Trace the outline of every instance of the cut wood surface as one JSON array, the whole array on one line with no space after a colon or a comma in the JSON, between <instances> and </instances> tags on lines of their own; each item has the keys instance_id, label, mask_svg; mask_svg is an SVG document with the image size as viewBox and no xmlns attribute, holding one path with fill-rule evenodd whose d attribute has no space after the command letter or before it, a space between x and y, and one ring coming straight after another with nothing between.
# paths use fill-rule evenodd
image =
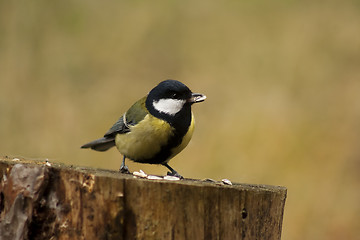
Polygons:
<instances>
[{"instance_id":1,"label":"cut wood surface","mask_svg":"<svg viewBox=\"0 0 360 240\"><path fill-rule=\"evenodd\" d=\"M81 167L67 166L62 164L6 157L0 157L0 239L88 239L242 239L280 239L286 192L286 188L277 186L242 184L225 185L220 182L214 182L186 179L178 181L143 179L113 171Z\"/></svg>"}]
</instances>

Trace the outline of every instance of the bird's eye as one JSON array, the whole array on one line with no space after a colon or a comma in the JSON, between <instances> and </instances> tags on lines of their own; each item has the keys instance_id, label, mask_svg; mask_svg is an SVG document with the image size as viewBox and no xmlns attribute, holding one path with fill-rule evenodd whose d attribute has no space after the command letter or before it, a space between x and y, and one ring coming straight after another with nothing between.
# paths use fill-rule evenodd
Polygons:
<instances>
[{"instance_id":1,"label":"bird's eye","mask_svg":"<svg viewBox=\"0 0 360 240\"><path fill-rule=\"evenodd\" d=\"M173 98L177 98L178 96L178 94L176 93L172 93L171 97Z\"/></svg>"}]
</instances>

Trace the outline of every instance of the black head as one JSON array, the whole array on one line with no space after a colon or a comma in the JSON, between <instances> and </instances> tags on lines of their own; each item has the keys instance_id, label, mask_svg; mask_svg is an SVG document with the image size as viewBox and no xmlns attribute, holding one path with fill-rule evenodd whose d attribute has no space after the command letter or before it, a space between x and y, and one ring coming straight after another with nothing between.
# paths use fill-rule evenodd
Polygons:
<instances>
[{"instance_id":1,"label":"black head","mask_svg":"<svg viewBox=\"0 0 360 240\"><path fill-rule=\"evenodd\" d=\"M184 84L176 80L165 80L152 89L148 95L146 102L147 109L153 114L160 115L174 116L181 112L182 110L186 110L190 111L192 104L198 102L204 101L206 97L204 95L192 93L192 91Z\"/></svg>"},{"instance_id":2,"label":"black head","mask_svg":"<svg viewBox=\"0 0 360 240\"><path fill-rule=\"evenodd\" d=\"M184 84L178 81L174 80L165 80L152 89L149 94L146 100L146 106L153 115L155 111L156 112L162 115L174 116L181 112L184 109L190 111L192 103L200 102L204 101L206 97L204 95L196 93L192 93L190 89Z\"/></svg>"},{"instance_id":3,"label":"black head","mask_svg":"<svg viewBox=\"0 0 360 240\"><path fill-rule=\"evenodd\" d=\"M186 85L176 80L167 80L160 82L156 87L151 90L148 97L154 100L167 99L174 99L185 100L191 97L192 92L191 91Z\"/></svg>"}]
</instances>

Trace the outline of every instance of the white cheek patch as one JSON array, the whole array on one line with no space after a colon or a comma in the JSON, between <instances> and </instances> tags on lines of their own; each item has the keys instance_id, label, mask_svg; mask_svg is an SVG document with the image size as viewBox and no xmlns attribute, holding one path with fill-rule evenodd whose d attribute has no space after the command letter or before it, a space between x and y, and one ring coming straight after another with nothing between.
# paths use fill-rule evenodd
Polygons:
<instances>
[{"instance_id":1,"label":"white cheek patch","mask_svg":"<svg viewBox=\"0 0 360 240\"><path fill-rule=\"evenodd\" d=\"M158 101L153 101L153 105L156 110L158 111L172 116L179 112L183 107L186 102L185 100L173 99L161 99Z\"/></svg>"}]
</instances>

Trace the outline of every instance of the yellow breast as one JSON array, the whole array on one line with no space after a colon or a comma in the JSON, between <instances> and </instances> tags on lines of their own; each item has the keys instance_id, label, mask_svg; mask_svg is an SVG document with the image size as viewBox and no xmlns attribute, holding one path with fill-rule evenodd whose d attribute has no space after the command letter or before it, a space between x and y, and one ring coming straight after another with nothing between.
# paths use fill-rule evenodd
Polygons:
<instances>
[{"instance_id":1,"label":"yellow breast","mask_svg":"<svg viewBox=\"0 0 360 240\"><path fill-rule=\"evenodd\" d=\"M115 139L116 145L120 153L133 160L150 158L156 155L160 151L162 146L166 144L169 138L169 137L173 135L173 128L166 121L156 118L149 114L135 126L130 126L130 132L123 134L118 134Z\"/></svg>"},{"instance_id":2,"label":"yellow breast","mask_svg":"<svg viewBox=\"0 0 360 240\"><path fill-rule=\"evenodd\" d=\"M170 124L163 120L156 118L149 114L135 126L130 126L130 132L123 134L117 134L115 138L116 147L118 148L119 152L128 158L136 161L137 160L148 159L152 158L161 151L163 146L164 146L168 143L168 139L173 136L174 128ZM191 125L189 127L187 134L183 138L181 144L171 150L171 156L167 160L167 161L173 157L186 147L191 139L194 128L194 118L192 117Z\"/></svg>"}]
</instances>

